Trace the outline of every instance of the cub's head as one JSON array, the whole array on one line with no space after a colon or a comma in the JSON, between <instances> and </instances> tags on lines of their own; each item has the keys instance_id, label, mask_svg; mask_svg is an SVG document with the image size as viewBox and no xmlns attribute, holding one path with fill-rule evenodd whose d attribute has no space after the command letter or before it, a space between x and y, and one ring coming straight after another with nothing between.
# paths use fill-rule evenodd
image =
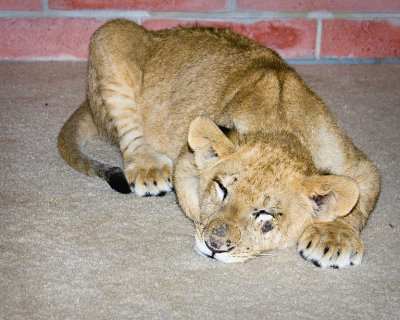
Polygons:
<instances>
[{"instance_id":1,"label":"cub's head","mask_svg":"<svg viewBox=\"0 0 400 320\"><path fill-rule=\"evenodd\" d=\"M258 133L240 135L233 131L225 135L217 125L208 118L198 117L191 123L188 136L189 148L178 159L175 170L175 187L179 202L186 215L193 220L196 229L195 233L196 249L200 254L225 262L241 262L260 255L270 250L290 247L296 243L305 227L314 221L330 221L349 212L358 200L358 188L352 180L346 177L331 175L319 175L307 150L294 135L286 132Z\"/></svg>"}]
</instances>

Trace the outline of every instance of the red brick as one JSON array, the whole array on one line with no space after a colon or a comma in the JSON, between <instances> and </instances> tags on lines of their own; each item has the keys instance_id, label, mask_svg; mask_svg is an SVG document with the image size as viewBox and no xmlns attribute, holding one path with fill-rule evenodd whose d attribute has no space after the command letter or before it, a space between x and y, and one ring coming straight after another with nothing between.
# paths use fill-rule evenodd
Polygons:
<instances>
[{"instance_id":1,"label":"red brick","mask_svg":"<svg viewBox=\"0 0 400 320\"><path fill-rule=\"evenodd\" d=\"M37 19L11 18L0 19L0 43L7 44L0 46L0 59L22 59L49 58L53 59L72 58L87 58L88 54L88 47L90 36L104 21L92 19L47 19L43 18Z\"/></svg>"},{"instance_id":2,"label":"red brick","mask_svg":"<svg viewBox=\"0 0 400 320\"><path fill-rule=\"evenodd\" d=\"M131 10L167 11L223 11L228 9L229 5L229 0L149 0L116 0L112 1L108 0L49 0L49 8L54 9L74 10L89 9L108 9Z\"/></svg>"},{"instance_id":3,"label":"red brick","mask_svg":"<svg viewBox=\"0 0 400 320\"><path fill-rule=\"evenodd\" d=\"M0 0L0 10L16 10L35 11L42 10L42 0L12 0L14 1L6 0Z\"/></svg>"},{"instance_id":4,"label":"red brick","mask_svg":"<svg viewBox=\"0 0 400 320\"><path fill-rule=\"evenodd\" d=\"M227 27L234 31L242 34L266 46L273 48L285 58L314 58L316 31L316 22L312 20L280 20L260 21L250 24L245 24L230 22L191 21L183 20L147 20L143 22L143 26L152 30L157 30L165 28L169 28L180 25L197 23L204 26L212 26Z\"/></svg>"},{"instance_id":5,"label":"red brick","mask_svg":"<svg viewBox=\"0 0 400 320\"><path fill-rule=\"evenodd\" d=\"M167 29L172 28L177 26L181 26L189 24L200 23L193 20L185 20L165 19L152 19L150 20L146 20L142 22L142 26L150 30L156 30ZM206 25L204 22L201 24Z\"/></svg>"},{"instance_id":6,"label":"red brick","mask_svg":"<svg viewBox=\"0 0 400 320\"><path fill-rule=\"evenodd\" d=\"M400 58L400 20L361 21L345 20L328 20L323 22L323 27L321 49L321 58Z\"/></svg>"},{"instance_id":7,"label":"red brick","mask_svg":"<svg viewBox=\"0 0 400 320\"><path fill-rule=\"evenodd\" d=\"M317 11L321 10L338 11L352 11L375 12L396 11L400 11L400 1L396 0L351 0L342 1L336 0L322 0L318 1L312 0L282 0L278 1L274 0L238 0L238 10L254 10L277 11Z\"/></svg>"}]
</instances>

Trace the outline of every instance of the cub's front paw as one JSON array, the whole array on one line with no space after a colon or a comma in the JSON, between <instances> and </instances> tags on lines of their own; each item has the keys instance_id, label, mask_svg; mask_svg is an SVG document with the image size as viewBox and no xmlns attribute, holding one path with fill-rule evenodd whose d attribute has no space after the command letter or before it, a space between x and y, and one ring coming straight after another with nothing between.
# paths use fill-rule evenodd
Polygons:
<instances>
[{"instance_id":1,"label":"cub's front paw","mask_svg":"<svg viewBox=\"0 0 400 320\"><path fill-rule=\"evenodd\" d=\"M298 251L303 258L312 262L319 267L345 268L351 265L358 265L361 263L363 251L363 242L356 231L353 230L343 223L337 222L328 222L324 223L316 223L307 227L304 231L298 243L297 248Z\"/></svg>"},{"instance_id":2,"label":"cub's front paw","mask_svg":"<svg viewBox=\"0 0 400 320\"><path fill-rule=\"evenodd\" d=\"M173 169L172 166L172 162L166 155L152 155L150 156L142 156L133 164L127 166L125 170L125 174L128 182L131 186L133 192L142 197L153 196L163 196L168 192L173 191L172 176Z\"/></svg>"}]
</instances>

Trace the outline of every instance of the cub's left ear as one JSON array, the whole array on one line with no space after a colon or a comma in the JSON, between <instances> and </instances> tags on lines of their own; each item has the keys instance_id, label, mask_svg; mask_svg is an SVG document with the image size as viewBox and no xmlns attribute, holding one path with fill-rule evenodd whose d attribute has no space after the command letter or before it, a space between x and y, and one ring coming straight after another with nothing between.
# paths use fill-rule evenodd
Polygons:
<instances>
[{"instance_id":1,"label":"cub's left ear","mask_svg":"<svg viewBox=\"0 0 400 320\"><path fill-rule=\"evenodd\" d=\"M306 189L307 195L312 203L314 211L314 220L321 222L325 222L332 221L339 217L347 215L353 208L357 202L359 197L359 191L357 185L354 180L346 176L328 175L315 175L317 176L307 177L304 183Z\"/></svg>"},{"instance_id":2,"label":"cub's left ear","mask_svg":"<svg viewBox=\"0 0 400 320\"><path fill-rule=\"evenodd\" d=\"M195 162L199 169L201 169L223 156L233 152L234 146L232 142L219 128L211 119L200 116L193 120L190 125L188 135L188 144L195 153Z\"/></svg>"}]
</instances>

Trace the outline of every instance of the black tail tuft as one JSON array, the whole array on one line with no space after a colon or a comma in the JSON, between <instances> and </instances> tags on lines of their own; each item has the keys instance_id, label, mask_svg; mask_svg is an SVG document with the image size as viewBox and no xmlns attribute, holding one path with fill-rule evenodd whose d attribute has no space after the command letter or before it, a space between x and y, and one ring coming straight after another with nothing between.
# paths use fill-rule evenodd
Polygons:
<instances>
[{"instance_id":1,"label":"black tail tuft","mask_svg":"<svg viewBox=\"0 0 400 320\"><path fill-rule=\"evenodd\" d=\"M111 187L113 189L121 193L126 194L132 193L131 189L127 181L124 173L122 169L118 167L111 167L106 170L105 175L105 179Z\"/></svg>"}]
</instances>

